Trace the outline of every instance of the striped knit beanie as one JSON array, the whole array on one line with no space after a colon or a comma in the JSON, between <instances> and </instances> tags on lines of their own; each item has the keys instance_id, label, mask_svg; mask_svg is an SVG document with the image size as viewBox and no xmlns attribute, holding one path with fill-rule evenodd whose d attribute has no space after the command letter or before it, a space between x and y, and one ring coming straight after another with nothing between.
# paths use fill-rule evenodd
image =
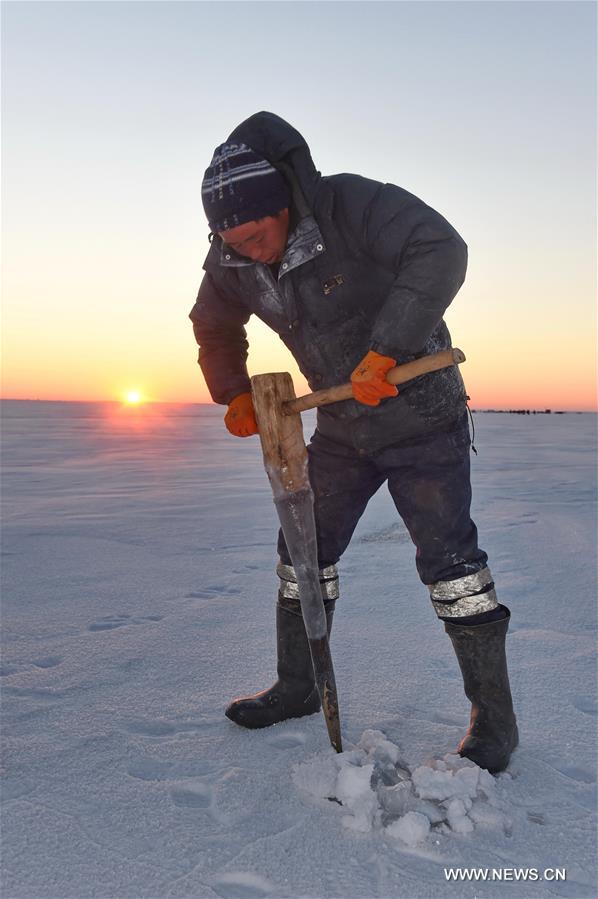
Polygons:
<instances>
[{"instance_id":1,"label":"striped knit beanie","mask_svg":"<svg viewBox=\"0 0 598 899\"><path fill-rule=\"evenodd\" d=\"M246 223L271 215L275 215L290 204L291 194L286 182L278 170L243 143L225 143L216 148L210 165L205 173L202 185L202 201L211 231L216 232L225 231Z\"/></svg>"}]
</instances>

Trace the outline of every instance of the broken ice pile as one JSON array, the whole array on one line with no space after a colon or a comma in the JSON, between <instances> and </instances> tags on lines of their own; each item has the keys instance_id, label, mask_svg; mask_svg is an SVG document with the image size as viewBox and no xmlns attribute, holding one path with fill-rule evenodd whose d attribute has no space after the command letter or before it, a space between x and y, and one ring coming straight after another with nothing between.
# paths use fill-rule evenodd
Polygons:
<instances>
[{"instance_id":1,"label":"broken ice pile","mask_svg":"<svg viewBox=\"0 0 598 899\"><path fill-rule=\"evenodd\" d=\"M316 799L328 799L341 805L344 812L342 822L345 827L359 831L381 830L391 838L397 838L412 847L425 840L429 833L469 833L476 824L503 828L506 818L500 810L494 778L469 760L452 754L418 767L410 767L401 757L399 748L380 731L366 730L355 748L338 755L319 754L295 767L293 777L296 786Z\"/></svg>"}]
</instances>

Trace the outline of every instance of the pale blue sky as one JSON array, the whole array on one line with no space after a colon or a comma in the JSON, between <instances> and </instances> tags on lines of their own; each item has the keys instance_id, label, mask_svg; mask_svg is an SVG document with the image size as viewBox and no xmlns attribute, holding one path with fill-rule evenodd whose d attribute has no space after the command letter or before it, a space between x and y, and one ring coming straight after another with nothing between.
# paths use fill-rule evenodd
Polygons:
<instances>
[{"instance_id":1,"label":"pale blue sky","mask_svg":"<svg viewBox=\"0 0 598 899\"><path fill-rule=\"evenodd\" d=\"M595 362L594 282L596 105L596 5L589 2L435 2L3 3L3 226L6 272L4 286L8 384L22 380L23 346L37 353L49 338L64 360L71 354L90 396L102 358L96 342L109 340L126 376L151 379L162 370L163 399L191 399L200 384L185 318L200 279L207 233L200 201L200 182L213 150L242 118L266 108L290 120L306 137L322 173L352 171L402 185L442 212L460 230L470 247L470 272L466 283L448 322L479 373L498 344L508 345L516 361L531 347L534 371L550 365L549 343ZM35 376L59 389L60 381L39 363ZM577 371L576 390L591 370ZM267 351L279 352L276 336Z\"/></svg>"}]
</instances>

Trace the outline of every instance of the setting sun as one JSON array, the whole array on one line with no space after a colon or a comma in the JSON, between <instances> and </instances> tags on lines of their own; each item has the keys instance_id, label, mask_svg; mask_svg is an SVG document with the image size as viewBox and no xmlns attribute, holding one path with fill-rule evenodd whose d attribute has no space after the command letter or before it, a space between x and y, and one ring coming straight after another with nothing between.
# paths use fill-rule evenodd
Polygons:
<instances>
[{"instance_id":1,"label":"setting sun","mask_svg":"<svg viewBox=\"0 0 598 899\"><path fill-rule=\"evenodd\" d=\"M143 398L141 393L137 390L131 390L125 393L125 402L129 405L137 405L143 402Z\"/></svg>"}]
</instances>

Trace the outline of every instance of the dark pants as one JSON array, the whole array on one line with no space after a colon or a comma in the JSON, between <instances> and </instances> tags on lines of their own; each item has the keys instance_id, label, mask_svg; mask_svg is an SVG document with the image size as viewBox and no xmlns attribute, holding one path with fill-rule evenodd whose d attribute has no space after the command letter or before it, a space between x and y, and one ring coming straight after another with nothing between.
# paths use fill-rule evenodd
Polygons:
<instances>
[{"instance_id":1,"label":"dark pants","mask_svg":"<svg viewBox=\"0 0 598 899\"><path fill-rule=\"evenodd\" d=\"M346 549L369 500L386 480L395 505L409 532L416 549L416 566L423 584L455 579L481 570L487 563L487 554L478 547L476 527L470 517L471 488L470 481L470 442L467 418L465 414L447 430L435 432L407 442L390 446L371 454L349 448L325 438L316 430L308 447L310 479L315 498L315 513L320 568L336 564ZM277 548L283 564L292 565L281 531Z\"/></svg>"}]
</instances>

